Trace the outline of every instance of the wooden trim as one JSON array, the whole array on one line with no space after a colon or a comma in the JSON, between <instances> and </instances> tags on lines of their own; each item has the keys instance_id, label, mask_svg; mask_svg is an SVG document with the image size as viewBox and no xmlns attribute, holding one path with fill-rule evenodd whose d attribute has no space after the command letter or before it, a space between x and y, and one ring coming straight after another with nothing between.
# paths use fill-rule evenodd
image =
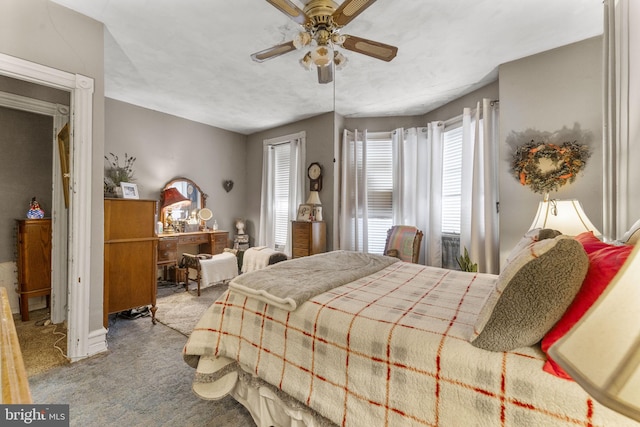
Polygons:
<instances>
[{"instance_id":1,"label":"wooden trim","mask_svg":"<svg viewBox=\"0 0 640 427\"><path fill-rule=\"evenodd\" d=\"M2 399L2 404L27 404L32 403L32 399L19 343L7 294L6 288L0 286L0 301L1 305L0 316L0 368Z\"/></svg>"}]
</instances>

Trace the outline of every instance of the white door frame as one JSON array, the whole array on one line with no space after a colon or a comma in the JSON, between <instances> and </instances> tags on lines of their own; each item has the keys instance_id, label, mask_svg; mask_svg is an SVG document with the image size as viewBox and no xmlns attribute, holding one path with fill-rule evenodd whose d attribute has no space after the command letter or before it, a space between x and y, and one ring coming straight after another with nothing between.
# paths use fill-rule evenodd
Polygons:
<instances>
[{"instance_id":1,"label":"white door frame","mask_svg":"<svg viewBox=\"0 0 640 427\"><path fill-rule=\"evenodd\" d=\"M67 312L67 290L68 280L67 269L68 219L67 210L65 206L57 138L58 133L69 120L69 106L57 104L9 93L0 92L0 106L17 110L53 117L53 125L51 145L53 163L52 172L52 223L53 233L51 263L51 277L52 281L51 302L51 321L56 324L65 321Z\"/></svg>"},{"instance_id":2,"label":"white door frame","mask_svg":"<svg viewBox=\"0 0 640 427\"><path fill-rule=\"evenodd\" d=\"M89 333L89 318L91 283L91 235L92 133L93 96L94 84L93 79L79 74L73 74L0 53L0 74L13 78L68 91L71 93L70 115L71 119L70 148L70 189L68 259L68 310L67 314L68 328L68 357L73 361L79 360L97 352L106 350L105 329ZM92 343L88 342L91 334Z\"/></svg>"}]
</instances>

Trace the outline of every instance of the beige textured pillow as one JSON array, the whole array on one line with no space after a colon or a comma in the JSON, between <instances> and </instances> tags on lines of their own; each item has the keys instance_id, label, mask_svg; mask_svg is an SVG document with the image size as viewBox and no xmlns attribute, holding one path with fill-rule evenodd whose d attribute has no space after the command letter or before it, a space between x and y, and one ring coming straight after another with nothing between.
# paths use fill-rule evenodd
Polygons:
<instances>
[{"instance_id":1,"label":"beige textured pillow","mask_svg":"<svg viewBox=\"0 0 640 427\"><path fill-rule=\"evenodd\" d=\"M505 268L500 275L494 290L487 298L476 322L471 343L477 347L493 351L507 351L539 342L561 317L574 298L580 288L586 274L589 262L582 245L573 238L566 236L559 236L552 239L541 240L520 251Z\"/></svg>"}]
</instances>

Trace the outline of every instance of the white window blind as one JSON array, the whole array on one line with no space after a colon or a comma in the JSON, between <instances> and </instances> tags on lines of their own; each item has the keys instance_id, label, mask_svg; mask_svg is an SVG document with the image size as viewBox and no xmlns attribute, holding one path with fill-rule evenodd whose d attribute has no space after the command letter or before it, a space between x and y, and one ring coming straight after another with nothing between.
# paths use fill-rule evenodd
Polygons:
<instances>
[{"instance_id":1,"label":"white window blind","mask_svg":"<svg viewBox=\"0 0 640 427\"><path fill-rule=\"evenodd\" d=\"M450 233L459 234L461 226L461 197L462 175L462 127L458 126L450 129L445 129L444 134L443 161L442 199L442 233Z\"/></svg>"},{"instance_id":2,"label":"white window blind","mask_svg":"<svg viewBox=\"0 0 640 427\"><path fill-rule=\"evenodd\" d=\"M289 221L288 220L289 193L291 153L290 143L281 143L281 144L270 146L273 151L275 184L274 187L274 200L275 250L284 250L288 234Z\"/></svg>"},{"instance_id":3,"label":"white window blind","mask_svg":"<svg viewBox=\"0 0 640 427\"><path fill-rule=\"evenodd\" d=\"M369 133L366 148L367 193L368 223L368 253L383 254L388 230L393 225L393 158L390 134L386 133Z\"/></svg>"}]
</instances>

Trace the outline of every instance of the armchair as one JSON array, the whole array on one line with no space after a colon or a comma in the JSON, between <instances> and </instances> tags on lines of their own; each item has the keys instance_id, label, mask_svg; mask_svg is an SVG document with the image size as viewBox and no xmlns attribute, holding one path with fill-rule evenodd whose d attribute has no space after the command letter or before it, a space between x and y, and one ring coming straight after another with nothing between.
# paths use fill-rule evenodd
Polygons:
<instances>
[{"instance_id":1,"label":"armchair","mask_svg":"<svg viewBox=\"0 0 640 427\"><path fill-rule=\"evenodd\" d=\"M417 263L419 258L420 253L421 241L424 233L413 226L401 225L397 225L390 228L387 233L387 237L384 252L385 255L396 257L403 261Z\"/></svg>"}]
</instances>

